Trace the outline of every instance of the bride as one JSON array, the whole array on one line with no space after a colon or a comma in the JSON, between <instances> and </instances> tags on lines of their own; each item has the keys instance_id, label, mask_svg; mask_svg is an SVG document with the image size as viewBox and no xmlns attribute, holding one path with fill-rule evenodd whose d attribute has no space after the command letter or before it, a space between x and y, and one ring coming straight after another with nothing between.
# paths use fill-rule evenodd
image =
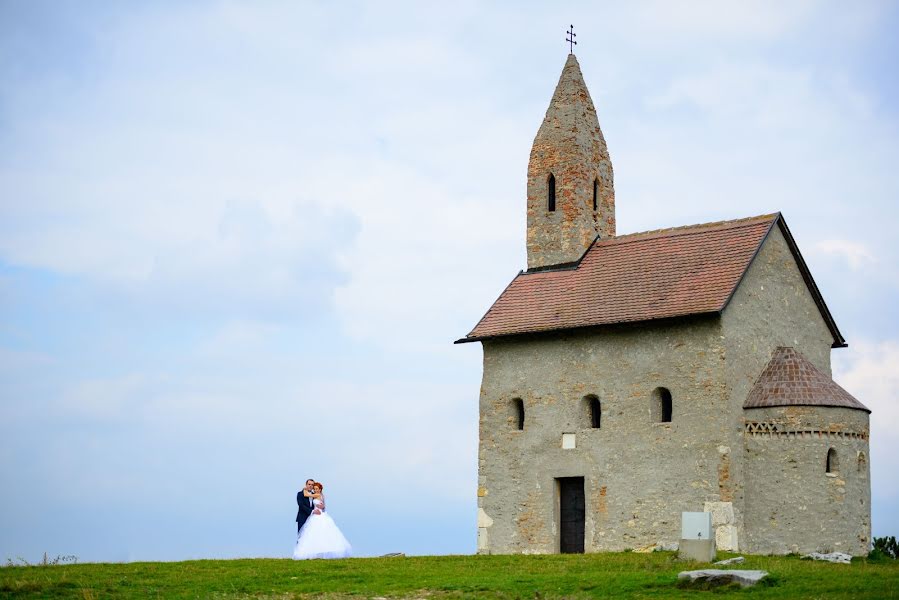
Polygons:
<instances>
[{"instance_id":1,"label":"bride","mask_svg":"<svg viewBox=\"0 0 899 600\"><path fill-rule=\"evenodd\" d=\"M352 548L331 517L325 511L324 497L322 493L323 485L317 482L313 484L312 493L304 489L303 496L313 499L314 509L299 532L292 558L299 560L317 558L343 558L351 556Z\"/></svg>"}]
</instances>

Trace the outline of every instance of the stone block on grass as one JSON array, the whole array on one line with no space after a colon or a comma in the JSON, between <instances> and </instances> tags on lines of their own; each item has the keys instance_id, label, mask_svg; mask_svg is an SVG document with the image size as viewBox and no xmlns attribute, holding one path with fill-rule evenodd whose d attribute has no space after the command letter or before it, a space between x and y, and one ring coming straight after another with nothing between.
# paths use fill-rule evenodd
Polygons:
<instances>
[{"instance_id":1,"label":"stone block on grass","mask_svg":"<svg viewBox=\"0 0 899 600\"><path fill-rule=\"evenodd\" d=\"M748 587L756 584L769 575L766 571L756 570L732 570L706 569L704 570L686 571L678 574L679 583L684 586L709 587L715 587L734 583L738 584L742 587Z\"/></svg>"}]
</instances>

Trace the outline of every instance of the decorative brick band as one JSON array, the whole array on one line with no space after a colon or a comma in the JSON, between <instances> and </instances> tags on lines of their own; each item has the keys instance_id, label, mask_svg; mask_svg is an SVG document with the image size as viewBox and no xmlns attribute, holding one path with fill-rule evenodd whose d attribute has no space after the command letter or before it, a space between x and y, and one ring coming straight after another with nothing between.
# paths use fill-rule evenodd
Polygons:
<instances>
[{"instance_id":1,"label":"decorative brick band","mask_svg":"<svg viewBox=\"0 0 899 600\"><path fill-rule=\"evenodd\" d=\"M863 431L859 432L833 429L828 428L824 429L807 429L789 428L781 424L773 422L746 422L744 425L744 433L754 436L765 436L792 437L801 439L810 438L824 438L855 439L868 440L868 431Z\"/></svg>"}]
</instances>

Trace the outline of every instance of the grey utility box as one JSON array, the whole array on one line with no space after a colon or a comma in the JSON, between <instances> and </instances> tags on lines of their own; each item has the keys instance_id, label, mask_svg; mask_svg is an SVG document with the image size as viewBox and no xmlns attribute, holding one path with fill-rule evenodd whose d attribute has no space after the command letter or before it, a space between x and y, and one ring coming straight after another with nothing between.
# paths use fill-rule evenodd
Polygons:
<instances>
[{"instance_id":1,"label":"grey utility box","mask_svg":"<svg viewBox=\"0 0 899 600\"><path fill-rule=\"evenodd\" d=\"M712 529L712 517L710 512L682 512L682 532L679 544L679 558L701 562L712 562L715 557L715 541Z\"/></svg>"}]
</instances>

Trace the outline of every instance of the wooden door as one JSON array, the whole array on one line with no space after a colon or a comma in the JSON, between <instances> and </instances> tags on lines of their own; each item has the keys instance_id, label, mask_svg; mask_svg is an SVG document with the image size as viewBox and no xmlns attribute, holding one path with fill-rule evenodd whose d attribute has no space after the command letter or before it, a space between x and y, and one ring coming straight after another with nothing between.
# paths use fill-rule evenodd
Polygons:
<instances>
[{"instance_id":1,"label":"wooden door","mask_svg":"<svg viewBox=\"0 0 899 600\"><path fill-rule=\"evenodd\" d=\"M584 478L580 477L558 478L560 509L560 553L584 553L585 528L585 509Z\"/></svg>"}]
</instances>

